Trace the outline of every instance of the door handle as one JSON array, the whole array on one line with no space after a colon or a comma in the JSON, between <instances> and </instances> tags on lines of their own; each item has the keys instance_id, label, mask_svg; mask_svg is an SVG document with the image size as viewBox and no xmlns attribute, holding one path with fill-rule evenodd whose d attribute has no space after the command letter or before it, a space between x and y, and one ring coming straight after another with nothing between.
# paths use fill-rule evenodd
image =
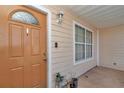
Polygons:
<instances>
[{"instance_id":1,"label":"door handle","mask_svg":"<svg viewBox=\"0 0 124 93\"><path fill-rule=\"evenodd\" d=\"M46 53L44 51L43 55L44 57L43 56L43 61L47 61Z\"/></svg>"},{"instance_id":2,"label":"door handle","mask_svg":"<svg viewBox=\"0 0 124 93\"><path fill-rule=\"evenodd\" d=\"M47 59L45 58L43 58L43 61L47 61Z\"/></svg>"}]
</instances>

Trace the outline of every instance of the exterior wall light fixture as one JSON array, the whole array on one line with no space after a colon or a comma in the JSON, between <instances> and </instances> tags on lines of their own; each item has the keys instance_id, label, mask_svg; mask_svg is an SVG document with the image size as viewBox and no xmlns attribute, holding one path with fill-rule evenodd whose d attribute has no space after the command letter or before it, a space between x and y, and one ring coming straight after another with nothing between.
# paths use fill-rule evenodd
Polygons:
<instances>
[{"instance_id":1,"label":"exterior wall light fixture","mask_svg":"<svg viewBox=\"0 0 124 93\"><path fill-rule=\"evenodd\" d=\"M58 24L62 24L63 20L64 12L63 11L59 11L59 13L57 15L57 22Z\"/></svg>"}]
</instances>

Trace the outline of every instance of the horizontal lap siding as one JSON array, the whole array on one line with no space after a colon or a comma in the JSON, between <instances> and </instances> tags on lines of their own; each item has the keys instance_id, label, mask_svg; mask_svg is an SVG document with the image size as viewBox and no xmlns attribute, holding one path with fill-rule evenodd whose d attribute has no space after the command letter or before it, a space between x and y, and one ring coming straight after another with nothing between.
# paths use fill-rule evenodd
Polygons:
<instances>
[{"instance_id":1,"label":"horizontal lap siding","mask_svg":"<svg viewBox=\"0 0 124 93\"><path fill-rule=\"evenodd\" d=\"M44 6L47 8L52 12L52 87L55 87L55 75L57 72L61 72L60 73L68 78L70 77L70 72L76 72L76 76L79 76L96 65L96 60L90 61L92 62L83 63L78 65L74 65L73 60L73 20L75 20L79 22L83 22L82 21L71 14L66 10L64 10L64 9L57 6ZM59 11L61 8L64 12L64 16L63 23L61 25L56 22L56 15ZM54 47L55 42L58 42L58 48L56 48ZM94 34L96 34L95 32ZM95 40L96 42L96 39ZM95 46L96 48L96 45Z\"/></svg>"},{"instance_id":2,"label":"horizontal lap siding","mask_svg":"<svg viewBox=\"0 0 124 93\"><path fill-rule=\"evenodd\" d=\"M115 69L122 70L123 72L124 68L124 25L119 25L121 26L118 26L106 29L101 29L100 34L100 65L103 66ZM113 65L113 63L117 63L117 65Z\"/></svg>"}]
</instances>

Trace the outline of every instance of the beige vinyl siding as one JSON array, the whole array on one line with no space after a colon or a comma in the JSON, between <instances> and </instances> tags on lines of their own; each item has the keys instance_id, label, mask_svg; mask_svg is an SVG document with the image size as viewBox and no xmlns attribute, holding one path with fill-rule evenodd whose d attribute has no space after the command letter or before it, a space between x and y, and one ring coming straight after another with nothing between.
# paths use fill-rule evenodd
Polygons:
<instances>
[{"instance_id":1,"label":"beige vinyl siding","mask_svg":"<svg viewBox=\"0 0 124 93\"><path fill-rule=\"evenodd\" d=\"M100 34L100 65L102 66L111 68L120 70L124 70L124 25L120 25L120 26L113 27L105 29L101 29ZM113 63L117 63L117 65L113 65Z\"/></svg>"},{"instance_id":2,"label":"beige vinyl siding","mask_svg":"<svg viewBox=\"0 0 124 93\"><path fill-rule=\"evenodd\" d=\"M69 11L58 6L44 6L47 8L52 12L52 87L55 87L55 75L58 71L59 72L63 75L67 77L70 77L70 72L76 72L76 76L80 76L81 75L93 67L96 66L96 52L97 54L96 49L97 48L96 41L97 41L96 34L96 29L88 24L86 24L86 23L82 21L84 20L79 19L75 16ZM87 62L76 65L74 65L73 60L73 42L74 44L73 39L73 20L74 20L91 29L94 31L94 60ZM64 12L64 20L62 24L61 25L56 22L56 14L61 10L65 11ZM58 42L58 48L55 48L54 45L55 42Z\"/></svg>"}]
</instances>

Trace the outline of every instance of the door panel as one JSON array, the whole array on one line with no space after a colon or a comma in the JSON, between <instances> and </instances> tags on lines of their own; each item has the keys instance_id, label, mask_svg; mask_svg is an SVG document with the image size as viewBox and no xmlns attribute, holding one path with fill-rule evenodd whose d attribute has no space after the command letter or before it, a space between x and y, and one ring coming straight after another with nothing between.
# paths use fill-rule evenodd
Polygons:
<instances>
[{"instance_id":1,"label":"door panel","mask_svg":"<svg viewBox=\"0 0 124 93\"><path fill-rule=\"evenodd\" d=\"M41 64L36 64L32 65L32 87L41 86L41 82L42 84L41 79Z\"/></svg>"},{"instance_id":2,"label":"door panel","mask_svg":"<svg viewBox=\"0 0 124 93\"><path fill-rule=\"evenodd\" d=\"M19 67L23 67L24 65L24 58L16 57L11 57L13 58L9 58L9 62L8 63L9 69L18 68Z\"/></svg>"},{"instance_id":3,"label":"door panel","mask_svg":"<svg viewBox=\"0 0 124 93\"><path fill-rule=\"evenodd\" d=\"M39 55L40 53L40 29L32 28L31 31L31 47L32 55Z\"/></svg>"},{"instance_id":4,"label":"door panel","mask_svg":"<svg viewBox=\"0 0 124 93\"><path fill-rule=\"evenodd\" d=\"M10 27L9 35L9 45L10 43L9 47L10 46L9 50L10 52L10 56L13 57L20 57L24 56L24 27L20 25L14 24L10 24L10 25L9 29Z\"/></svg>"},{"instance_id":5,"label":"door panel","mask_svg":"<svg viewBox=\"0 0 124 93\"><path fill-rule=\"evenodd\" d=\"M8 66L9 64L9 71L10 69L9 73L10 77L9 75L11 81L10 84L11 87L24 87L23 80L24 82L24 26L16 24L14 24L10 23L9 26L9 43L8 41L9 45L9 61Z\"/></svg>"},{"instance_id":6,"label":"door panel","mask_svg":"<svg viewBox=\"0 0 124 93\"><path fill-rule=\"evenodd\" d=\"M29 44L30 42L29 46L31 43L30 49L32 50L28 53L30 53L29 57L32 59L30 59L31 61L31 70L32 80L31 80L33 88L34 87L39 87L37 86L42 87L44 87L44 83L43 83L45 80L46 79L42 80L42 77L46 77L45 76L44 72L43 74L42 71L46 72L46 70L42 67L46 65L42 65L43 61L42 56L43 53L40 51L42 50L41 45L43 43L39 43L41 42L41 37L42 33L39 33L42 31L41 28L33 27L31 26L29 27L30 31L30 35Z\"/></svg>"},{"instance_id":7,"label":"door panel","mask_svg":"<svg viewBox=\"0 0 124 93\"><path fill-rule=\"evenodd\" d=\"M19 67L11 69L11 73L10 71L11 79L10 77L11 81L11 87L14 87L12 88L16 87L15 88L18 87L24 87L24 81L23 83L24 79L24 68L22 67Z\"/></svg>"}]
</instances>

